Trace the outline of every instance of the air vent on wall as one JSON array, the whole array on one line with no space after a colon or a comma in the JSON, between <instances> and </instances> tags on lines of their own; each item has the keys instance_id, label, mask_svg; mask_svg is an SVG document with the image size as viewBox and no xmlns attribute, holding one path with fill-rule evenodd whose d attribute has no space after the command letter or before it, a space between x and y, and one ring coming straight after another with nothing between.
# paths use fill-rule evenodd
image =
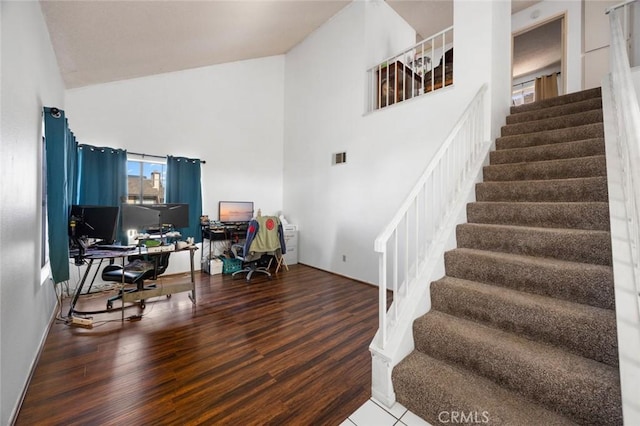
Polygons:
<instances>
[{"instance_id":1,"label":"air vent on wall","mask_svg":"<svg viewBox=\"0 0 640 426\"><path fill-rule=\"evenodd\" d=\"M333 165L341 164L346 163L346 152L342 152L338 153L334 153L332 157L332 161Z\"/></svg>"}]
</instances>

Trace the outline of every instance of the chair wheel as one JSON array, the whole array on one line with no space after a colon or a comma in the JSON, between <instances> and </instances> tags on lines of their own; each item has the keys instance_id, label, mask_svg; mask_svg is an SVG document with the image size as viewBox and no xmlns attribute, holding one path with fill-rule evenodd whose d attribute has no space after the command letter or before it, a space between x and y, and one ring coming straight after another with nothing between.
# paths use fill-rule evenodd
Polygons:
<instances>
[{"instance_id":1,"label":"chair wheel","mask_svg":"<svg viewBox=\"0 0 640 426\"><path fill-rule=\"evenodd\" d=\"M146 305L144 301L141 301L140 303L140 307L141 309L145 309Z\"/></svg>"},{"instance_id":2,"label":"chair wheel","mask_svg":"<svg viewBox=\"0 0 640 426\"><path fill-rule=\"evenodd\" d=\"M170 299L172 295L170 294L168 294L166 295L167 299Z\"/></svg>"},{"instance_id":3,"label":"chair wheel","mask_svg":"<svg viewBox=\"0 0 640 426\"><path fill-rule=\"evenodd\" d=\"M108 301L106 305L107 306L107 310L109 310L113 308L113 304L112 301Z\"/></svg>"}]
</instances>

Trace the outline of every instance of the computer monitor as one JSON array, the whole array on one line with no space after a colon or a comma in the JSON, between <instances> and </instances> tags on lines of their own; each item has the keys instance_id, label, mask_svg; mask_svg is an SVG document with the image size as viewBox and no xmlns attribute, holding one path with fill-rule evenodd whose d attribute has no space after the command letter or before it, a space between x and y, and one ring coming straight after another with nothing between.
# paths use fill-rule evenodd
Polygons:
<instances>
[{"instance_id":1,"label":"computer monitor","mask_svg":"<svg viewBox=\"0 0 640 426\"><path fill-rule=\"evenodd\" d=\"M100 206L78 205L72 205L69 214L69 222L68 235L74 239L95 239L110 244L114 242L116 238L117 223L119 214L119 207L115 206Z\"/></svg>"},{"instance_id":2,"label":"computer monitor","mask_svg":"<svg viewBox=\"0 0 640 426\"><path fill-rule=\"evenodd\" d=\"M219 221L223 223L229 223L248 222L254 217L254 206L253 202L227 201L219 201Z\"/></svg>"},{"instance_id":3,"label":"computer monitor","mask_svg":"<svg viewBox=\"0 0 640 426\"><path fill-rule=\"evenodd\" d=\"M189 204L170 203L168 204L122 204L122 213L123 229L127 230L132 229L140 230L157 229L161 229L163 225L169 225L175 228L184 228L189 227Z\"/></svg>"}]
</instances>

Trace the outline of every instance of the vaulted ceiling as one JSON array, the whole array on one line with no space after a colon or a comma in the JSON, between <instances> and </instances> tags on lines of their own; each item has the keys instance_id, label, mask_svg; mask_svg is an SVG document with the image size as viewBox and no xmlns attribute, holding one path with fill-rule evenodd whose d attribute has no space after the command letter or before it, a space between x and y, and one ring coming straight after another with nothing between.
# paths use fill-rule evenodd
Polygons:
<instances>
[{"instance_id":1,"label":"vaulted ceiling","mask_svg":"<svg viewBox=\"0 0 640 426\"><path fill-rule=\"evenodd\" d=\"M72 0L68 1L41 0L41 5L61 72L67 88L74 88L94 84L235 61L283 54L299 43L348 4L351 0L256 0L232 1L193 1L189 0L159 1ZM387 0L388 4L422 35L430 35L453 23L453 0ZM538 1L518 0L512 3L512 11L518 11Z\"/></svg>"}]
</instances>

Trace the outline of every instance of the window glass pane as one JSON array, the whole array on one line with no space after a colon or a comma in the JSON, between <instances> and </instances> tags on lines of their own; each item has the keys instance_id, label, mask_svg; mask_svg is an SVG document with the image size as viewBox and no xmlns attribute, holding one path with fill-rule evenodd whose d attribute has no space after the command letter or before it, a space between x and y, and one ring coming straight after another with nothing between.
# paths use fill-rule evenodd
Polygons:
<instances>
[{"instance_id":1,"label":"window glass pane","mask_svg":"<svg viewBox=\"0 0 640 426\"><path fill-rule=\"evenodd\" d=\"M128 187L128 203L137 204L157 204L165 202L165 190L166 162L154 162L143 160L127 160Z\"/></svg>"}]
</instances>

